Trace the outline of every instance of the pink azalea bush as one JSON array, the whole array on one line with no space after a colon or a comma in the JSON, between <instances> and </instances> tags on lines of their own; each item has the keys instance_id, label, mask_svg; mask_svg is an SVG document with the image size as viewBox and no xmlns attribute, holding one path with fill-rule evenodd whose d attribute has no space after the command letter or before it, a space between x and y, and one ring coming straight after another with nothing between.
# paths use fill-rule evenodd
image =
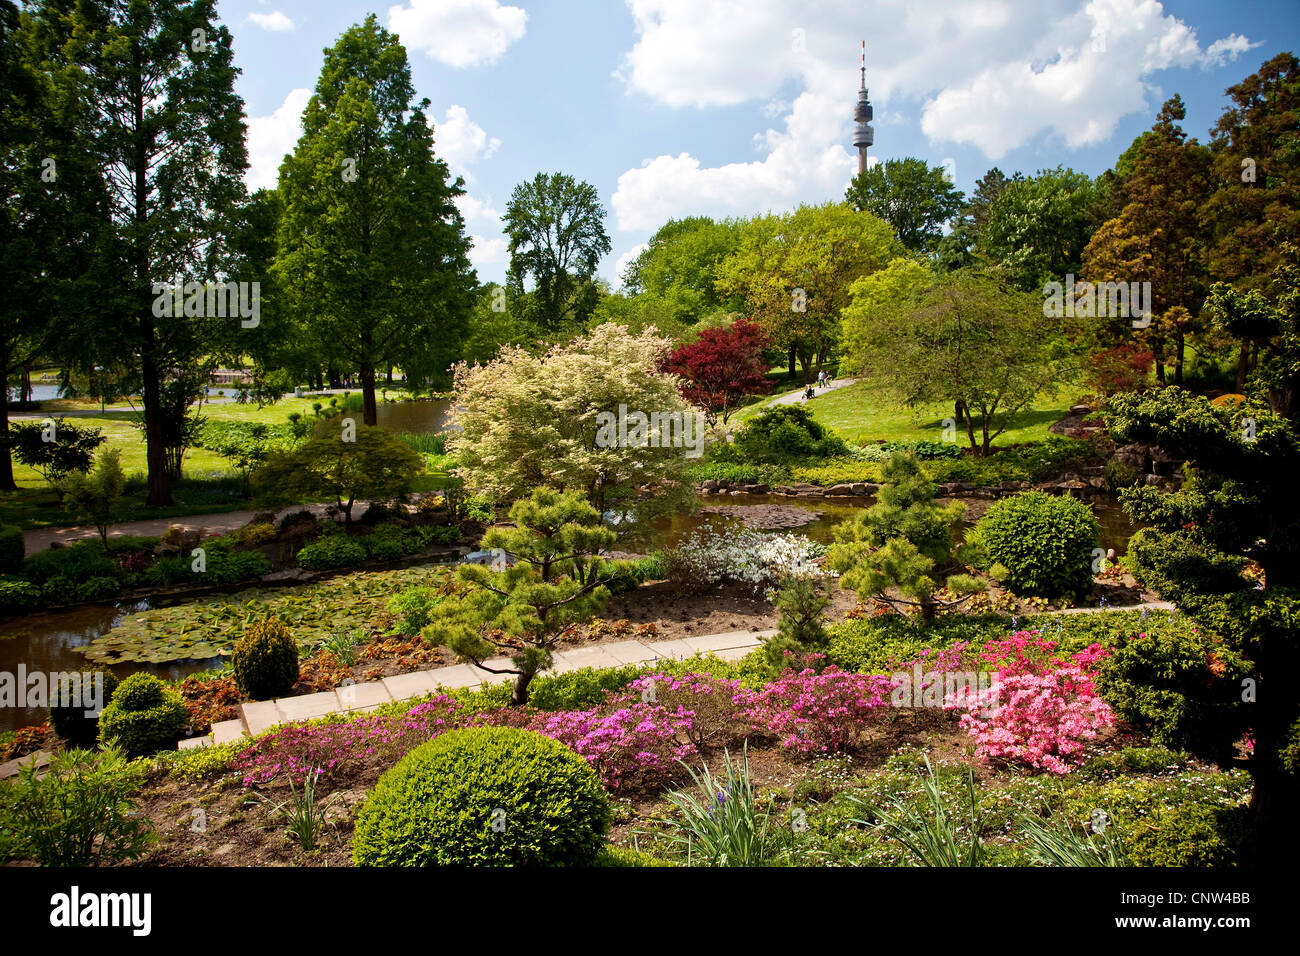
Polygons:
<instances>
[{"instance_id":1,"label":"pink azalea bush","mask_svg":"<svg viewBox=\"0 0 1300 956\"><path fill-rule=\"evenodd\" d=\"M843 751L855 746L879 708L886 707L894 682L886 677L845 672L833 665L818 673L810 667L798 672L787 670L780 678L752 696L744 711L756 729L775 735L783 747L805 754Z\"/></svg>"},{"instance_id":2,"label":"pink azalea bush","mask_svg":"<svg viewBox=\"0 0 1300 956\"><path fill-rule=\"evenodd\" d=\"M246 772L243 781L244 786L264 784L283 773L297 784L314 768L327 777L334 771L343 772L359 764L365 756L378 754L395 759L419 744L462 724L459 717L460 705L445 695L439 695L398 717L367 717L342 723L314 725L291 724L260 738L233 760L232 767Z\"/></svg>"},{"instance_id":3,"label":"pink azalea bush","mask_svg":"<svg viewBox=\"0 0 1300 956\"><path fill-rule=\"evenodd\" d=\"M996 706L989 708L986 701L976 699L971 689L964 686L944 704L948 709L965 709L960 722L976 741L976 754L984 759L1019 763L1058 774L1070 772L1070 760L1082 753L1085 741L1096 737L1098 730L1113 725L1115 719L1108 705L1094 693L1094 666L1107 652L1096 643L1065 660L1055 655L1057 644L1034 632L1021 631L987 645L980 658L996 668L995 680Z\"/></svg>"},{"instance_id":4,"label":"pink azalea bush","mask_svg":"<svg viewBox=\"0 0 1300 956\"><path fill-rule=\"evenodd\" d=\"M685 730L687 738L698 748L709 746L727 746L745 737L751 728L743 713L754 695L737 681L718 678L708 674L690 673L679 676L662 673L650 673L629 684L629 692L620 699L625 701L638 700L659 704L689 717L689 725Z\"/></svg>"},{"instance_id":5,"label":"pink azalea bush","mask_svg":"<svg viewBox=\"0 0 1300 956\"><path fill-rule=\"evenodd\" d=\"M604 708L536 714L527 727L564 743L588 761L611 792L654 787L666 783L680 768L678 761L689 760L699 755L689 736L691 715L679 707L673 710L662 705L639 701L619 707L611 712Z\"/></svg>"}]
</instances>

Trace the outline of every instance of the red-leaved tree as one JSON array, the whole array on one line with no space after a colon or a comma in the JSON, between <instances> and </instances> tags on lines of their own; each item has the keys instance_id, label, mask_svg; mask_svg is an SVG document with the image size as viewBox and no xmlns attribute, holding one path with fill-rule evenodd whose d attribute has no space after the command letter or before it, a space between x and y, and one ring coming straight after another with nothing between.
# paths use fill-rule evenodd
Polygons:
<instances>
[{"instance_id":1,"label":"red-leaved tree","mask_svg":"<svg viewBox=\"0 0 1300 956\"><path fill-rule=\"evenodd\" d=\"M687 401L704 408L712 423L720 417L725 424L742 396L764 392L769 388L762 352L769 340L758 324L746 319L738 319L730 327L703 329L693 343L679 347L669 355L664 365L665 370L683 378L682 395Z\"/></svg>"}]
</instances>

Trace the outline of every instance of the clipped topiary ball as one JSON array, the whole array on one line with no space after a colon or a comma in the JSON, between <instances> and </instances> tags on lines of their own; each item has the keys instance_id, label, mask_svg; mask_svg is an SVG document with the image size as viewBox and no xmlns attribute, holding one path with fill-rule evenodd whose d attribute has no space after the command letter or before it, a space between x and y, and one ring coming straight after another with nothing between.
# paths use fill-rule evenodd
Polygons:
<instances>
[{"instance_id":1,"label":"clipped topiary ball","mask_svg":"<svg viewBox=\"0 0 1300 956\"><path fill-rule=\"evenodd\" d=\"M97 739L100 715L87 716L87 711L93 708L96 696L102 709L111 701L119 683L114 674L104 668L64 674L54 688L49 710L51 723L57 733L75 746L92 747Z\"/></svg>"},{"instance_id":2,"label":"clipped topiary ball","mask_svg":"<svg viewBox=\"0 0 1300 956\"><path fill-rule=\"evenodd\" d=\"M232 649L232 665L236 685L245 696L253 700L263 700L283 696L290 691L299 678L299 657L297 645L286 625L277 618L269 618L250 627Z\"/></svg>"},{"instance_id":3,"label":"clipped topiary ball","mask_svg":"<svg viewBox=\"0 0 1300 956\"><path fill-rule=\"evenodd\" d=\"M189 711L183 698L156 676L142 672L127 677L118 686L111 701L104 709L99 719L99 740L104 743L116 742L129 757L147 756L162 750L174 749L176 741L183 736L190 721Z\"/></svg>"},{"instance_id":4,"label":"clipped topiary ball","mask_svg":"<svg viewBox=\"0 0 1300 956\"><path fill-rule=\"evenodd\" d=\"M591 866L604 846L610 818L609 804L595 771L576 753L559 742L536 733L509 727L485 727L450 731L412 751L382 776L359 813L353 844L353 861L360 866Z\"/></svg>"},{"instance_id":5,"label":"clipped topiary ball","mask_svg":"<svg viewBox=\"0 0 1300 956\"><path fill-rule=\"evenodd\" d=\"M982 550L1004 584L1018 595L1051 598L1085 595L1092 586L1094 551L1098 546L1099 524L1091 508L1083 502L1068 496L1054 496L1041 491L1027 491L999 500L978 520L967 541Z\"/></svg>"}]
</instances>

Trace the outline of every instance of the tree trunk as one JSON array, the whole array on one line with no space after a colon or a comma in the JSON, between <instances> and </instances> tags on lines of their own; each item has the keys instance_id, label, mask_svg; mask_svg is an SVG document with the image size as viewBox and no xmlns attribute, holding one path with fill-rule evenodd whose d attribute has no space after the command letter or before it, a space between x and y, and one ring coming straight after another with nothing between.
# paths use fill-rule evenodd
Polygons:
<instances>
[{"instance_id":1,"label":"tree trunk","mask_svg":"<svg viewBox=\"0 0 1300 956\"><path fill-rule=\"evenodd\" d=\"M1175 367L1175 373L1174 384L1180 386L1183 384L1183 374L1185 355L1185 345L1186 339L1184 334L1180 332L1177 336L1176 340Z\"/></svg>"},{"instance_id":2,"label":"tree trunk","mask_svg":"<svg viewBox=\"0 0 1300 956\"><path fill-rule=\"evenodd\" d=\"M788 378L793 381L797 376L796 366L796 354L795 345L790 345L788 351Z\"/></svg>"},{"instance_id":3,"label":"tree trunk","mask_svg":"<svg viewBox=\"0 0 1300 956\"><path fill-rule=\"evenodd\" d=\"M386 372L385 384L390 389L393 385L393 365L388 365Z\"/></svg>"},{"instance_id":4,"label":"tree trunk","mask_svg":"<svg viewBox=\"0 0 1300 956\"><path fill-rule=\"evenodd\" d=\"M377 426L377 408L375 388L376 384L375 368L372 364L366 363L361 366L360 375L363 397L363 409L364 423L368 426Z\"/></svg>"},{"instance_id":5,"label":"tree trunk","mask_svg":"<svg viewBox=\"0 0 1300 956\"><path fill-rule=\"evenodd\" d=\"M529 686L534 675L532 674L521 673L516 676L512 686L511 706L516 706L521 707L526 705L528 701L528 696Z\"/></svg>"},{"instance_id":6,"label":"tree trunk","mask_svg":"<svg viewBox=\"0 0 1300 956\"><path fill-rule=\"evenodd\" d=\"M9 444L9 407L7 378L8 358L7 344L0 335L0 490L13 490L17 488L13 475L11 451Z\"/></svg>"},{"instance_id":7,"label":"tree trunk","mask_svg":"<svg viewBox=\"0 0 1300 956\"><path fill-rule=\"evenodd\" d=\"M1240 349L1236 380L1236 390L1239 394L1243 391L1248 369L1249 355L1249 343L1243 340Z\"/></svg>"}]
</instances>

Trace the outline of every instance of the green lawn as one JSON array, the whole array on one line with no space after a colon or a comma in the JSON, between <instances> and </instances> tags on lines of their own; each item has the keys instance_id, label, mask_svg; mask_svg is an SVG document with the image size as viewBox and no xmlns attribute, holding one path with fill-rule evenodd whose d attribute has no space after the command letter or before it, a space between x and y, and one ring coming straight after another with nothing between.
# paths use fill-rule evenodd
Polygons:
<instances>
[{"instance_id":1,"label":"green lawn","mask_svg":"<svg viewBox=\"0 0 1300 956\"><path fill-rule=\"evenodd\" d=\"M938 404L914 409L905 408L885 397L879 389L863 382L822 394L804 406L818 422L834 430L848 441L859 444L881 440L897 441L942 440L942 422L953 414L951 405ZM1009 427L995 442L999 445L1045 440L1049 435L1048 426L1066 416L1070 402L1062 395L1042 395L1032 406L1014 416ZM739 410L731 421L742 422L760 411L766 403L756 403Z\"/></svg>"}]
</instances>

